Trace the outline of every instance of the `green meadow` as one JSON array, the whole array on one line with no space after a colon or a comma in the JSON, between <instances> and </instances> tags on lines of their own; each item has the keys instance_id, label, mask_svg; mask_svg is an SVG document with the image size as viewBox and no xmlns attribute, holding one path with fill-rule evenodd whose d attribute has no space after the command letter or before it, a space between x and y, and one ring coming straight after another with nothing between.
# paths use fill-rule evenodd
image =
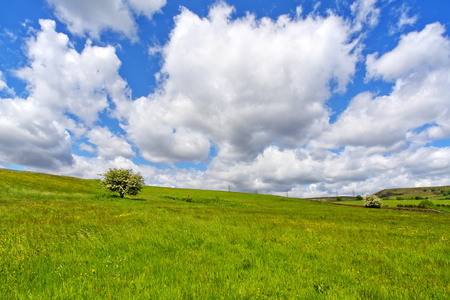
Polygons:
<instances>
[{"instance_id":1,"label":"green meadow","mask_svg":"<svg viewBox=\"0 0 450 300\"><path fill-rule=\"evenodd\" d=\"M424 200L382 200L382 206L392 207L396 207L399 205L404 205L402 206L409 205L418 205ZM346 201L338 202L336 203L344 204L348 204L355 205L364 206L364 201L362 200L360 201ZM429 200L434 203L432 204L439 205L450 205L450 200ZM442 212L446 212L450 213L450 208L439 208Z\"/></svg>"},{"instance_id":2,"label":"green meadow","mask_svg":"<svg viewBox=\"0 0 450 300\"><path fill-rule=\"evenodd\" d=\"M0 299L450 299L450 214L439 214L350 207L284 197L226 192L147 187L137 196L122 198L101 189L98 181L7 170L0 169Z\"/></svg>"}]
</instances>

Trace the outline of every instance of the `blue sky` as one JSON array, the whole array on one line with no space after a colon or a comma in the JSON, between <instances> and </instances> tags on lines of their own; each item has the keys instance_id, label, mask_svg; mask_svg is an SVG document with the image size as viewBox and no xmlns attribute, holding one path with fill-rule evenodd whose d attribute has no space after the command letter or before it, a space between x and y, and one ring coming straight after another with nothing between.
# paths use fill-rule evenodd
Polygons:
<instances>
[{"instance_id":1,"label":"blue sky","mask_svg":"<svg viewBox=\"0 0 450 300\"><path fill-rule=\"evenodd\" d=\"M302 197L339 194L344 195L372 193L384 188L414 186L450 185L450 42L448 33L450 4L447 0L426 1L372 0L338 1L181 1L159 0L23 0L2 2L0 12L0 167L43 172L93 179L111 167L131 168L145 177L147 184L177 187L258 192Z\"/></svg>"}]
</instances>

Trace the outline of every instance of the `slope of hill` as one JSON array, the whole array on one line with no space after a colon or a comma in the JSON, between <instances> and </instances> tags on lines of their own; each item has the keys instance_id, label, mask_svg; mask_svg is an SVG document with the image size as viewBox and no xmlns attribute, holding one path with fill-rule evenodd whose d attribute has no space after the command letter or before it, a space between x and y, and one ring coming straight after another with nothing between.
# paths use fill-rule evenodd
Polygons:
<instances>
[{"instance_id":1,"label":"slope of hill","mask_svg":"<svg viewBox=\"0 0 450 300\"><path fill-rule=\"evenodd\" d=\"M98 180L86 180L77 178L47 174L12 170L0 169L0 198L7 195L9 199L49 199L65 198L67 199L72 198L76 199L85 198L94 198L105 192L100 189L100 185Z\"/></svg>"},{"instance_id":2,"label":"slope of hill","mask_svg":"<svg viewBox=\"0 0 450 300\"><path fill-rule=\"evenodd\" d=\"M409 199L413 199L417 197L423 198L427 198L431 200L435 200L450 199L450 186L440 186L436 187L426 187L404 188L387 189L377 192L375 195L385 200L390 199L394 200L399 198L405 200Z\"/></svg>"},{"instance_id":3,"label":"slope of hill","mask_svg":"<svg viewBox=\"0 0 450 300\"><path fill-rule=\"evenodd\" d=\"M275 196L155 187L145 187L138 196L122 198L101 189L98 181L0 169L0 294L2 299L42 298L47 299L195 299L450 299L450 274L447 269L450 262L450 214L420 214L411 212L356 208Z\"/></svg>"}]
</instances>

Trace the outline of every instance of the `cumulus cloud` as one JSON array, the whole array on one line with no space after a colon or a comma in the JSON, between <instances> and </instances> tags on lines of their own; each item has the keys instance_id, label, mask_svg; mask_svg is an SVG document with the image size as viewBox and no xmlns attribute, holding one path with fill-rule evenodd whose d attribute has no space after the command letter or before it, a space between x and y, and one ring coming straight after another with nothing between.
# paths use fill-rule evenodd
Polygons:
<instances>
[{"instance_id":1,"label":"cumulus cloud","mask_svg":"<svg viewBox=\"0 0 450 300\"><path fill-rule=\"evenodd\" d=\"M162 7L164 7L167 1L165 0L128 0L129 5L136 14L140 14L144 15L148 18L150 19L156 12L159 12Z\"/></svg>"},{"instance_id":2,"label":"cumulus cloud","mask_svg":"<svg viewBox=\"0 0 450 300\"><path fill-rule=\"evenodd\" d=\"M127 37L135 39L137 31L137 26L134 19L133 13L139 15L144 15L149 18L166 4L166 0L98 0L94 1L86 0L79 0L75 1L69 0L48 0L46 1L54 7L57 18L62 22L66 24L70 32L74 34L83 36L86 34L93 38L98 38L101 33L106 30L110 30L121 33Z\"/></svg>"},{"instance_id":3,"label":"cumulus cloud","mask_svg":"<svg viewBox=\"0 0 450 300\"><path fill-rule=\"evenodd\" d=\"M162 69L157 75L159 86L153 94L132 101L126 82L118 73L121 63L112 46L98 47L88 40L82 51L75 50L67 35L56 32L55 21L41 20L41 30L26 44L27 66L15 72L27 85L28 97L24 99L17 97L0 74L0 161L4 165L22 165L29 169L94 179L110 167L131 168L145 176L147 184L227 190L280 194L300 197L375 192L382 188L404 186L449 184L450 149L424 145L450 137L450 43L442 24L428 24L423 30L403 35L395 48L385 53L372 53L366 57L366 81L390 81L394 87L386 96L365 91L355 96L334 123L330 124L327 102L333 94L345 92L355 73L361 48L351 37L360 42L354 31L377 25L380 11L375 0L360 0L353 4L354 24L332 14L323 17L315 15L257 19L253 14L233 19L233 8L223 3L215 4L204 19L184 8L180 11L167 44L151 50L162 53ZM72 32L96 36L107 28L132 36L135 32L133 14L143 14L149 17L166 1L110 1L104 13L119 12L130 18L130 30L104 23L87 23ZM49 0L58 9L77 6L67 18L74 18L87 7L85 1L76 2ZM135 151L148 162L170 164L168 169L134 163ZM206 163L206 170L175 168L177 162ZM120 134L109 127L98 115L107 116L120 126ZM97 157L83 157L72 153L72 145L83 151L94 153Z\"/></svg>"},{"instance_id":4,"label":"cumulus cloud","mask_svg":"<svg viewBox=\"0 0 450 300\"><path fill-rule=\"evenodd\" d=\"M36 38L30 39L28 43L28 56L30 60L29 66L16 71L17 76L27 82L27 88L32 96L37 99L42 106L49 107L62 113L66 112L74 115L89 126L98 119L98 114L108 107L108 95L112 96L115 102L121 97L116 95L117 85L123 89L126 87L126 83L119 77L117 72L121 64L115 53L115 49L111 46L103 47L92 46L89 42L80 55L71 45L67 35L55 31L55 22L51 20L40 20L42 31L38 33Z\"/></svg>"},{"instance_id":5,"label":"cumulus cloud","mask_svg":"<svg viewBox=\"0 0 450 300\"><path fill-rule=\"evenodd\" d=\"M17 98L13 99L1 99L0 104L0 161L6 164L13 164L29 166L56 168L62 164L72 164L71 147L71 138L67 131L57 122L52 120L52 113L44 108L41 108L35 99L31 98L27 100Z\"/></svg>"},{"instance_id":6,"label":"cumulus cloud","mask_svg":"<svg viewBox=\"0 0 450 300\"><path fill-rule=\"evenodd\" d=\"M128 157L134 157L134 152L131 146L123 137L112 134L108 128L104 127L93 127L86 135L88 138L90 143L96 145L97 150L97 154L102 157L108 158L112 158L117 156ZM90 148L83 147L87 150Z\"/></svg>"},{"instance_id":7,"label":"cumulus cloud","mask_svg":"<svg viewBox=\"0 0 450 300\"><path fill-rule=\"evenodd\" d=\"M394 50L389 52L378 58L378 53L368 55L366 65L368 78L382 78L389 81L397 80L401 79L405 80L409 77L428 73L433 70L440 69L447 69L450 64L450 41L443 36L445 30L444 26L439 23L428 24L421 32L411 32L402 36L398 45Z\"/></svg>"},{"instance_id":8,"label":"cumulus cloud","mask_svg":"<svg viewBox=\"0 0 450 300\"><path fill-rule=\"evenodd\" d=\"M283 147L299 147L315 132L319 132L328 119L328 110L325 103L333 91L344 91L354 72L357 56L354 45L349 39L350 26L339 17L332 15L325 18L309 16L304 19L281 16L276 20L265 18L258 20L252 15L232 20L233 7L220 3L210 10L208 17L202 18L184 8L177 17L170 41L163 47L164 64L160 73L163 83L160 91L146 99L136 101L136 114L129 122L128 131L130 137L147 160L156 161L205 160L212 145L218 146L220 156L235 160L253 159L267 147L273 144Z\"/></svg>"},{"instance_id":9,"label":"cumulus cloud","mask_svg":"<svg viewBox=\"0 0 450 300\"><path fill-rule=\"evenodd\" d=\"M312 194L327 191L328 195L333 190L347 191L366 189L371 193L382 187L411 186L448 184L449 177L445 169L448 164L449 148L422 147L436 140L450 138L450 116L450 60L450 42L444 34L445 30L442 25L435 23L427 26L420 32L412 32L402 37L397 47L381 56L373 54L368 56L366 63L368 78L380 78L395 82L392 92L388 95L375 95L368 92L362 93L353 98L345 111L340 114L336 122L310 142L306 149L327 153L326 157L322 158L319 165L324 167L322 179L304 189L298 186L293 189L298 193L306 192ZM331 152L327 149L337 149Z\"/></svg>"},{"instance_id":10,"label":"cumulus cloud","mask_svg":"<svg viewBox=\"0 0 450 300\"><path fill-rule=\"evenodd\" d=\"M389 153L393 151L402 149L409 143L423 139L422 131L430 131L429 138L437 137L444 138L449 137L443 131L448 131L449 124L450 74L450 41L444 35L444 29L442 25L436 23L428 25L420 32L412 32L402 37L397 47L378 58L376 54L368 55L366 63L368 78L382 78L389 81L394 81L395 85L390 95L376 96L370 93L362 93L353 98L347 108L338 118L329 131L325 131L321 137L324 144L331 148L337 148L347 145L378 147L380 152Z\"/></svg>"},{"instance_id":11,"label":"cumulus cloud","mask_svg":"<svg viewBox=\"0 0 450 300\"><path fill-rule=\"evenodd\" d=\"M229 184L233 189L251 192L255 191L277 193L288 191L290 195L304 197L309 196L358 193L362 194L376 192L382 187L411 186L447 184L450 178L447 171L450 152L448 148L422 147L427 143L437 139L448 138L450 86L449 42L442 24L429 24L420 32L412 32L402 37L397 47L381 56L370 54L366 62L368 79L380 78L396 83L389 95L377 95L367 92L356 95L334 124L322 124L318 132L310 131L310 138L292 146L280 143L280 137L275 135L270 138L271 144L261 144L262 150L253 152L249 159L231 159L228 152L224 151L232 139L220 139L221 135L207 129L208 115L200 115L194 108L198 106L209 113L214 112L208 105L194 102L186 95L203 95L188 87L196 84L190 81L181 96L177 88L179 98L168 99L172 86L181 87L183 82L176 82L177 77L184 78L180 72L167 72L166 90L158 100L167 105L162 113L167 116L167 124L189 125L189 119L182 123L179 118L172 118L178 122L170 123L170 112L176 112L171 105L177 104L199 118L202 123L195 128L204 133L219 147L219 154L211 161L206 171L190 170L166 172L163 176L165 182L196 188L227 189ZM232 118L223 113L214 120L220 124L220 117L229 121L223 125L225 131L233 126ZM247 126L253 125L250 113L246 121L233 128L245 132ZM207 68L196 70L195 65L189 65L196 78L200 78ZM312 97L303 103L318 104L323 110L323 103ZM208 72L210 79L221 78L218 73ZM260 110L257 115L265 122L269 121ZM223 18L221 23L229 26L234 22ZM166 45L165 56L168 60L172 54ZM220 107L220 102L214 102L215 97L205 98ZM212 19L196 19L199 25ZM325 84L320 90L324 93L330 93ZM233 90L235 82L227 82L229 89ZM241 80L245 80L245 71L240 70ZM276 84L264 92L276 91ZM268 105L260 94L261 105ZM202 92L210 87L204 82ZM277 114L277 109L270 109L271 114ZM320 114L308 121L320 119ZM157 103L146 100L142 99L143 103ZM291 131L280 131L289 136ZM165 70L171 70L166 61ZM182 49L190 49L185 43ZM233 132L227 132L227 136L233 136ZM221 95L210 91L210 95ZM289 112L283 111L285 116L289 116ZM202 47L202 53L209 53ZM221 99L235 99L230 96ZM227 111L224 105L220 111ZM282 101L275 103L282 105Z\"/></svg>"},{"instance_id":12,"label":"cumulus cloud","mask_svg":"<svg viewBox=\"0 0 450 300\"><path fill-rule=\"evenodd\" d=\"M97 128L89 133L89 129L99 120L98 114L107 111L111 104L108 98L119 108L127 101L126 94L126 83L118 74L120 63L113 47L96 47L88 43L82 52L78 53L71 45L67 36L55 31L55 22L50 20L40 20L41 29L36 36L28 41L27 46L28 65L16 72L17 76L26 82L29 96L25 99L19 98L0 98L0 161L9 164L20 164L25 166L54 168L73 164L72 150L73 136L79 138L88 132L100 153L110 157L114 153L109 147L119 146L114 154L132 157L131 146L119 138Z\"/></svg>"}]
</instances>

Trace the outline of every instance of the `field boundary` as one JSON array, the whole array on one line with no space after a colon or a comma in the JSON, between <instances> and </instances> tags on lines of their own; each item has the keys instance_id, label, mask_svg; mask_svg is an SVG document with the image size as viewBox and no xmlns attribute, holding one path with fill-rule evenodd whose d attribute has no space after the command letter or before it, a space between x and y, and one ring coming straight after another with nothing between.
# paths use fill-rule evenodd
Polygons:
<instances>
[{"instance_id":1,"label":"field boundary","mask_svg":"<svg viewBox=\"0 0 450 300\"><path fill-rule=\"evenodd\" d=\"M449 214L447 213L431 209L414 208L396 207L380 207L380 209L397 210L409 211L420 212L430 213ZM327 202L334 205L348 206L353 207L357 207L364 208L366 207L362 205L344 204L333 202Z\"/></svg>"}]
</instances>

